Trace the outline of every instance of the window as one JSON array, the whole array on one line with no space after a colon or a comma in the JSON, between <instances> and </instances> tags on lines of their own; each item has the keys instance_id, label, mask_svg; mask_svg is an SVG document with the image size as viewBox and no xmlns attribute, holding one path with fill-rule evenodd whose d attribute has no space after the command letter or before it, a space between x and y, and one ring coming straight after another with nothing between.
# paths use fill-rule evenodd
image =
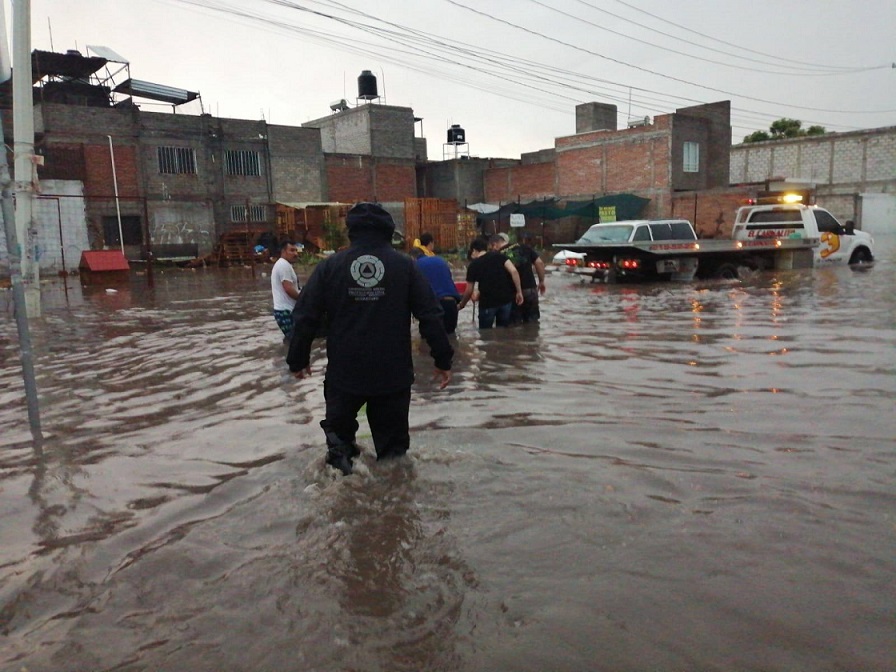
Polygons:
<instances>
[{"instance_id":1,"label":"window","mask_svg":"<svg viewBox=\"0 0 896 672\"><path fill-rule=\"evenodd\" d=\"M632 242L647 241L651 241L651 235L649 226L640 226L635 230L635 234L632 238Z\"/></svg>"},{"instance_id":2,"label":"window","mask_svg":"<svg viewBox=\"0 0 896 672\"><path fill-rule=\"evenodd\" d=\"M683 147L683 172L699 172L699 144L695 142L684 142Z\"/></svg>"},{"instance_id":3,"label":"window","mask_svg":"<svg viewBox=\"0 0 896 672\"><path fill-rule=\"evenodd\" d=\"M671 227L669 223L650 224L650 230L654 241L665 240L669 240L673 239Z\"/></svg>"},{"instance_id":4,"label":"window","mask_svg":"<svg viewBox=\"0 0 896 672\"><path fill-rule=\"evenodd\" d=\"M696 240L695 232L689 222L670 222L672 238L678 240Z\"/></svg>"},{"instance_id":5,"label":"window","mask_svg":"<svg viewBox=\"0 0 896 672\"><path fill-rule=\"evenodd\" d=\"M761 210L753 212L750 217L750 223L767 223L802 222L802 216L801 211L797 209L783 210L774 209L776 210Z\"/></svg>"},{"instance_id":6,"label":"window","mask_svg":"<svg viewBox=\"0 0 896 672\"><path fill-rule=\"evenodd\" d=\"M197 174L196 170L195 151L190 147L158 146L158 154L159 172L163 174Z\"/></svg>"},{"instance_id":7,"label":"window","mask_svg":"<svg viewBox=\"0 0 896 672\"><path fill-rule=\"evenodd\" d=\"M231 205L231 221L244 223L247 222L265 222L267 217L267 209L265 205L251 205L247 207L246 205Z\"/></svg>"},{"instance_id":8,"label":"window","mask_svg":"<svg viewBox=\"0 0 896 672\"><path fill-rule=\"evenodd\" d=\"M597 224L589 228L585 233L576 243L627 242L633 229L632 225L605 225Z\"/></svg>"},{"instance_id":9,"label":"window","mask_svg":"<svg viewBox=\"0 0 896 672\"><path fill-rule=\"evenodd\" d=\"M122 244L121 238L119 230L123 236L125 245L140 245L144 242L142 238L141 219L139 216L129 216L123 215L120 219L120 230L119 227L119 218L116 216L103 216L102 221L105 245L109 247L116 247Z\"/></svg>"},{"instance_id":10,"label":"window","mask_svg":"<svg viewBox=\"0 0 896 672\"><path fill-rule=\"evenodd\" d=\"M225 155L226 175L254 176L260 176L260 168L259 155L257 151L243 150L226 150Z\"/></svg>"},{"instance_id":11,"label":"window","mask_svg":"<svg viewBox=\"0 0 896 672\"><path fill-rule=\"evenodd\" d=\"M819 232L827 232L840 234L843 232L843 228L837 220L830 214L824 211L818 210L814 210L814 212Z\"/></svg>"}]
</instances>

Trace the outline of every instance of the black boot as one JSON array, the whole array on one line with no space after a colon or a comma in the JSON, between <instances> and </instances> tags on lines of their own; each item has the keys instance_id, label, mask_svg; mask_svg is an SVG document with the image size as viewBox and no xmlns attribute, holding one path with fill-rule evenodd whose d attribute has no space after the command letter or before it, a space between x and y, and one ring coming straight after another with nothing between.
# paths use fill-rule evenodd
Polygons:
<instances>
[{"instance_id":1,"label":"black boot","mask_svg":"<svg viewBox=\"0 0 896 672\"><path fill-rule=\"evenodd\" d=\"M344 476L352 475L353 466L351 457L342 452L338 452L330 450L327 454L326 461L327 464L341 471Z\"/></svg>"},{"instance_id":2,"label":"black boot","mask_svg":"<svg viewBox=\"0 0 896 672\"><path fill-rule=\"evenodd\" d=\"M346 476L352 474L352 458L360 455L360 451L354 441L348 442L343 440L330 430L325 430L325 434L328 448L326 463L340 470Z\"/></svg>"}]
</instances>

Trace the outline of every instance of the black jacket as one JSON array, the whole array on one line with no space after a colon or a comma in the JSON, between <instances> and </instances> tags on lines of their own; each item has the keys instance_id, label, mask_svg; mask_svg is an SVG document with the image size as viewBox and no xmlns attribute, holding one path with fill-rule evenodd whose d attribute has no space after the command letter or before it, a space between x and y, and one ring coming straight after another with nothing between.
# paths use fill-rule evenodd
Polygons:
<instances>
[{"instance_id":1,"label":"black jacket","mask_svg":"<svg viewBox=\"0 0 896 672\"><path fill-rule=\"evenodd\" d=\"M352 245L321 262L308 280L293 311L294 326L286 361L291 371L299 371L309 365L312 342L323 319L327 320L327 383L349 393L365 395L389 394L411 386L414 379L411 344L411 315L418 319L420 332L430 347L430 353L439 369L450 370L453 350L443 326L442 311L428 282L418 269L412 258L393 249L388 238L382 231L366 230L350 236Z\"/></svg>"}]
</instances>

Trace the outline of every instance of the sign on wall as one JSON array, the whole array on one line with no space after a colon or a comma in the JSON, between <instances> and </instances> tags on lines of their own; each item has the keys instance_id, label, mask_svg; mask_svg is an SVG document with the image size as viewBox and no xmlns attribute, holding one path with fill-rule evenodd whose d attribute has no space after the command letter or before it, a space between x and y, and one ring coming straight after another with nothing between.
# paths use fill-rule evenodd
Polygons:
<instances>
[{"instance_id":1,"label":"sign on wall","mask_svg":"<svg viewBox=\"0 0 896 672\"><path fill-rule=\"evenodd\" d=\"M599 221L602 223L613 222L617 221L616 214L616 206L600 206L598 210Z\"/></svg>"}]
</instances>

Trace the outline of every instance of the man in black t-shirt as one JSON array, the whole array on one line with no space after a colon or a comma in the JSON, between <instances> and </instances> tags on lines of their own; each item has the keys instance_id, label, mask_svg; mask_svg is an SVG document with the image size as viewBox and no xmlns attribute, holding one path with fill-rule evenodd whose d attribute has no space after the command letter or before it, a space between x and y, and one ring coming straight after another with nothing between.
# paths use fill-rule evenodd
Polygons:
<instances>
[{"instance_id":1,"label":"man in black t-shirt","mask_svg":"<svg viewBox=\"0 0 896 672\"><path fill-rule=\"evenodd\" d=\"M523 298L519 274L511 261L503 254L497 251L488 249L490 244L499 245L504 242L501 238L494 236L488 243L483 239L475 239L471 245L471 262L468 268L466 277L467 285L461 300L458 305L458 310L463 309L469 301L477 285L479 292L479 329L488 329L496 324L500 327L510 326L511 306L522 304Z\"/></svg>"},{"instance_id":2,"label":"man in black t-shirt","mask_svg":"<svg viewBox=\"0 0 896 672\"><path fill-rule=\"evenodd\" d=\"M522 229L518 234L519 242L502 250L515 266L520 276L520 281L524 300L522 305L512 307L511 323L521 323L538 322L540 318L539 294L544 295L546 290L545 281L545 266L535 249L531 245L533 238L532 233Z\"/></svg>"}]
</instances>

